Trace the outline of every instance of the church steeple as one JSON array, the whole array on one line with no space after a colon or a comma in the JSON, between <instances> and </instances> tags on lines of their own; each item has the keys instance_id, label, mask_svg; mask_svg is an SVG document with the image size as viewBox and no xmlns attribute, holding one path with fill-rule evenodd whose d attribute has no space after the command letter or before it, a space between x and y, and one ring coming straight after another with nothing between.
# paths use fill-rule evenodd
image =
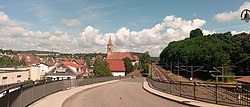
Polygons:
<instances>
[{"instance_id":1,"label":"church steeple","mask_svg":"<svg viewBox=\"0 0 250 107\"><path fill-rule=\"evenodd\" d=\"M107 54L109 54L113 52L113 46L111 38L111 35L108 43L107 46Z\"/></svg>"}]
</instances>

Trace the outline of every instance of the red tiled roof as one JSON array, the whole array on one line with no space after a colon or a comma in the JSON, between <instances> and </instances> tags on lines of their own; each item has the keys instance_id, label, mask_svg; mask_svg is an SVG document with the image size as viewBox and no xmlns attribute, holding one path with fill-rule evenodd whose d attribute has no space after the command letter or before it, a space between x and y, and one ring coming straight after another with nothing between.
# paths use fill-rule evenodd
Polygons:
<instances>
[{"instance_id":1,"label":"red tiled roof","mask_svg":"<svg viewBox=\"0 0 250 107\"><path fill-rule=\"evenodd\" d=\"M82 59L78 59L76 60L72 60L74 61L78 64L80 65L84 65L84 60Z\"/></svg>"},{"instance_id":2,"label":"red tiled roof","mask_svg":"<svg viewBox=\"0 0 250 107\"><path fill-rule=\"evenodd\" d=\"M108 60L109 65L111 72L119 72L117 71L121 72L125 72L125 70L124 61L122 60Z\"/></svg>"},{"instance_id":3,"label":"red tiled roof","mask_svg":"<svg viewBox=\"0 0 250 107\"><path fill-rule=\"evenodd\" d=\"M66 61L62 62L62 64L64 64L66 66L71 66L77 68L81 68L81 66L76 64L72 62Z\"/></svg>"},{"instance_id":4,"label":"red tiled roof","mask_svg":"<svg viewBox=\"0 0 250 107\"><path fill-rule=\"evenodd\" d=\"M133 55L134 59L137 61L139 61L139 57L137 55Z\"/></svg>"},{"instance_id":5,"label":"red tiled roof","mask_svg":"<svg viewBox=\"0 0 250 107\"><path fill-rule=\"evenodd\" d=\"M121 60L127 57L131 59L129 60L139 60L138 56L132 54L127 52L114 52L112 53L111 53L107 55L107 59L112 59Z\"/></svg>"},{"instance_id":6,"label":"red tiled roof","mask_svg":"<svg viewBox=\"0 0 250 107\"><path fill-rule=\"evenodd\" d=\"M78 72L77 71L76 76L80 75L83 75L85 73L82 71Z\"/></svg>"},{"instance_id":7,"label":"red tiled roof","mask_svg":"<svg viewBox=\"0 0 250 107\"><path fill-rule=\"evenodd\" d=\"M244 77L236 79L236 81L245 82L246 83L250 83L250 77Z\"/></svg>"}]
</instances>

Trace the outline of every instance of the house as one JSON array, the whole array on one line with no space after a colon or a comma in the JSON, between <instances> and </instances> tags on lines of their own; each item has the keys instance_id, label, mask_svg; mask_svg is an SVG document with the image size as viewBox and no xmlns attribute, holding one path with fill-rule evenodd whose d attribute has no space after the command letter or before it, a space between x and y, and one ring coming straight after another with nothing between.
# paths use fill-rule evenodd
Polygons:
<instances>
[{"instance_id":1,"label":"house","mask_svg":"<svg viewBox=\"0 0 250 107\"><path fill-rule=\"evenodd\" d=\"M25 63L26 66L33 66L39 63L40 63L40 59L42 59L40 57L29 54L15 54L17 55L13 54L12 55L8 55L9 57L14 58Z\"/></svg>"},{"instance_id":2,"label":"house","mask_svg":"<svg viewBox=\"0 0 250 107\"><path fill-rule=\"evenodd\" d=\"M239 83L242 87L241 86L242 89L250 91L250 77L243 77L235 79L237 82L238 85Z\"/></svg>"},{"instance_id":3,"label":"house","mask_svg":"<svg viewBox=\"0 0 250 107\"><path fill-rule=\"evenodd\" d=\"M115 76L125 76L126 72L125 74L125 68L123 59L127 57L128 58L132 61L132 65L135 66L137 64L139 64L139 58L138 56L128 52L113 52L113 46L111 38L111 36L107 45L107 60L109 64L110 69L114 77Z\"/></svg>"},{"instance_id":4,"label":"house","mask_svg":"<svg viewBox=\"0 0 250 107\"><path fill-rule=\"evenodd\" d=\"M86 64L84 60L85 59L76 59L71 61L74 63L80 65L85 65Z\"/></svg>"},{"instance_id":5,"label":"house","mask_svg":"<svg viewBox=\"0 0 250 107\"><path fill-rule=\"evenodd\" d=\"M133 67L136 63L139 63L139 57L136 55L134 55L128 52L112 52L108 54L107 57L108 60L122 60L127 57L128 58L132 61L132 63Z\"/></svg>"},{"instance_id":6,"label":"house","mask_svg":"<svg viewBox=\"0 0 250 107\"><path fill-rule=\"evenodd\" d=\"M50 71L49 72L46 76L46 77L51 78L62 79L66 79L79 78L83 76L84 76L85 72L82 70L84 70L83 66L76 64L70 61L63 61Z\"/></svg>"},{"instance_id":7,"label":"house","mask_svg":"<svg viewBox=\"0 0 250 107\"><path fill-rule=\"evenodd\" d=\"M57 65L53 64L40 63L36 65L39 67L40 67L40 74L42 77L43 79L47 73L56 67L56 66Z\"/></svg>"},{"instance_id":8,"label":"house","mask_svg":"<svg viewBox=\"0 0 250 107\"><path fill-rule=\"evenodd\" d=\"M107 60L109 64L109 67L112 72L112 75L115 76L125 76L126 75L125 71L125 67L124 62L123 60Z\"/></svg>"},{"instance_id":9,"label":"house","mask_svg":"<svg viewBox=\"0 0 250 107\"><path fill-rule=\"evenodd\" d=\"M21 67L17 66L19 67L4 67L0 68L0 85L12 84L26 81L31 80L36 81L34 80L39 80L40 78L40 72L39 67L35 66L29 67Z\"/></svg>"},{"instance_id":10,"label":"house","mask_svg":"<svg viewBox=\"0 0 250 107\"><path fill-rule=\"evenodd\" d=\"M29 69L25 70L0 70L0 85L4 85L17 83L29 80Z\"/></svg>"}]
</instances>

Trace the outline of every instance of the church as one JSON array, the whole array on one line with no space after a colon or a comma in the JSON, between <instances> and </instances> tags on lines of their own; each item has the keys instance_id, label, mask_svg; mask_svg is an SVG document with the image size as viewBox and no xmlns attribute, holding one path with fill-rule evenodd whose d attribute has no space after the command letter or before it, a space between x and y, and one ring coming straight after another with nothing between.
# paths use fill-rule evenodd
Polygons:
<instances>
[{"instance_id":1,"label":"church","mask_svg":"<svg viewBox=\"0 0 250 107\"><path fill-rule=\"evenodd\" d=\"M113 52L113 46L111 38L111 36L107 45L107 60L109 64L109 67L111 71L113 76L126 76L124 61L123 59L127 57L128 58L132 61L132 65L138 64L139 62L139 58L138 56L128 52Z\"/></svg>"}]
</instances>

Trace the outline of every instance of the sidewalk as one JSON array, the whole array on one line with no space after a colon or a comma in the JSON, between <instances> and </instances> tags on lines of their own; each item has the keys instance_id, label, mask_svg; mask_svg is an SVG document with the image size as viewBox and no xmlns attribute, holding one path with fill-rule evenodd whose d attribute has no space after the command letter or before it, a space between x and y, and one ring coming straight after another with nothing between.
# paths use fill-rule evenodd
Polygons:
<instances>
[{"instance_id":1,"label":"sidewalk","mask_svg":"<svg viewBox=\"0 0 250 107\"><path fill-rule=\"evenodd\" d=\"M190 99L185 98L177 96L170 94L165 93L154 89L150 87L147 81L146 82L146 78L144 78L143 83L143 88L147 91L158 96L171 100L177 102L187 105L191 106L206 107L228 107L226 106L220 105L209 103L204 102Z\"/></svg>"},{"instance_id":2,"label":"sidewalk","mask_svg":"<svg viewBox=\"0 0 250 107\"><path fill-rule=\"evenodd\" d=\"M79 92L90 89L96 87L107 84L112 83L120 80L113 80L111 81L110 81L98 83L82 86L73 88L68 90L62 91L60 91L58 92L45 97L35 102L28 107L61 107L64 101L68 99L71 96Z\"/></svg>"}]
</instances>

